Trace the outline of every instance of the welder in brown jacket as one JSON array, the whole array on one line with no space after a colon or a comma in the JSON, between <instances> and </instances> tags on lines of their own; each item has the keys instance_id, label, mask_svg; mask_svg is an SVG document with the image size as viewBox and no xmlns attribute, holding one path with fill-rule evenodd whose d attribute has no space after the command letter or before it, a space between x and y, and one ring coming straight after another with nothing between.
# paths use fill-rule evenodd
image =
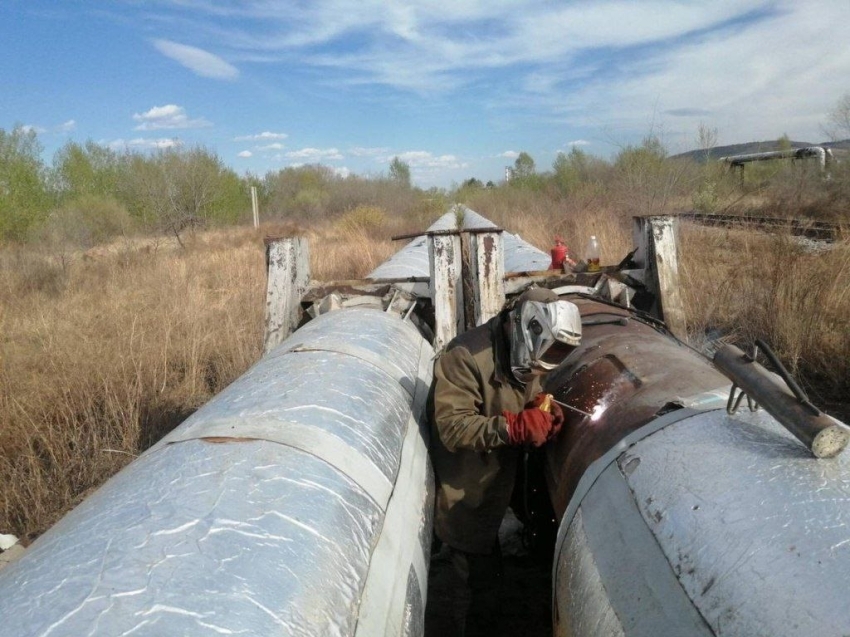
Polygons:
<instances>
[{"instance_id":1,"label":"welder in brown jacket","mask_svg":"<svg viewBox=\"0 0 850 637\"><path fill-rule=\"evenodd\" d=\"M553 402L546 411L540 408L546 397L541 393L540 376L555 367L581 339L581 321L576 306L559 298L549 289L533 288L520 295L514 304L486 323L454 338L435 364L432 410L432 455L437 481L435 533L449 548L457 577L455 618L459 626L481 627L481 619L494 618L502 566L497 533L513 493L519 455L525 447L540 447L557 433L563 422L562 410Z\"/></svg>"}]
</instances>

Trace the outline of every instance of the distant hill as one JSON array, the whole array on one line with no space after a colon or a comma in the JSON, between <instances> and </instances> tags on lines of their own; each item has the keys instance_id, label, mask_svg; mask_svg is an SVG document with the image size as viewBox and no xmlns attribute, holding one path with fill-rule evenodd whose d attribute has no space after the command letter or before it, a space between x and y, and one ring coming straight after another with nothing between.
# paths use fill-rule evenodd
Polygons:
<instances>
[{"instance_id":1,"label":"distant hill","mask_svg":"<svg viewBox=\"0 0 850 637\"><path fill-rule=\"evenodd\" d=\"M708 151L700 149L674 155L670 158L689 158L698 162L703 162L709 159L715 159L726 156L779 150L779 144L777 140L759 141L714 147ZM796 141L790 142L792 148L802 148L812 146L820 146L837 150L843 155L850 153L850 138L843 141L815 143Z\"/></svg>"}]
</instances>

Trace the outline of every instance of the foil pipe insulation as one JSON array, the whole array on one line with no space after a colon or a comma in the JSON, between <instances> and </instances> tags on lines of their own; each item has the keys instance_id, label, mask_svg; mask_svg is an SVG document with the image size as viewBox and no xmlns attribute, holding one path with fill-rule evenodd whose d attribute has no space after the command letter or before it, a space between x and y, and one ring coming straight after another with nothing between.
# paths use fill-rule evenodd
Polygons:
<instances>
[{"instance_id":1,"label":"foil pipe insulation","mask_svg":"<svg viewBox=\"0 0 850 637\"><path fill-rule=\"evenodd\" d=\"M727 414L725 408L731 383L704 358L619 309L589 300L577 300L585 324L582 344L547 381L547 390L589 413L591 418L568 412L563 434L547 454L548 477L555 511L560 520L553 569L553 620L555 636L627 635L777 635L850 634L850 614L846 609L846 593L850 584L850 458L845 453L830 460L817 460L767 412Z\"/></svg>"},{"instance_id":2,"label":"foil pipe insulation","mask_svg":"<svg viewBox=\"0 0 850 637\"><path fill-rule=\"evenodd\" d=\"M377 279L385 279L415 277L430 277L430 265L427 236L423 234L413 240L370 273L366 278ZM449 211L436 220L425 232L454 229L456 225L456 216L453 211Z\"/></svg>"},{"instance_id":3,"label":"foil pipe insulation","mask_svg":"<svg viewBox=\"0 0 850 637\"><path fill-rule=\"evenodd\" d=\"M766 412L740 412L732 416L720 409L698 413L688 410L670 413L636 431L587 470L561 522L554 565L553 618L556 636L624 635L630 637L662 635L767 635L785 637L850 634L847 592L850 582L850 456L843 454L828 460L814 459L780 423Z\"/></svg>"},{"instance_id":4,"label":"foil pipe insulation","mask_svg":"<svg viewBox=\"0 0 850 637\"><path fill-rule=\"evenodd\" d=\"M379 279L417 277L430 277L430 267L427 237L423 235L414 239L398 252L369 274L368 278ZM546 270L551 262L550 255L536 248L519 237L504 231L502 235L505 264L505 272L520 272ZM456 229L458 216L455 211L459 209L463 211L463 229L498 228L495 224L465 206L455 206L431 225L425 232Z\"/></svg>"},{"instance_id":5,"label":"foil pipe insulation","mask_svg":"<svg viewBox=\"0 0 850 637\"><path fill-rule=\"evenodd\" d=\"M35 542L23 557L0 573L0 636L84 635L401 635L422 633L433 502L433 477L428 459L424 408L431 377L433 350L412 325L378 310L352 309L325 314L303 327L165 438L120 472Z\"/></svg>"}]
</instances>

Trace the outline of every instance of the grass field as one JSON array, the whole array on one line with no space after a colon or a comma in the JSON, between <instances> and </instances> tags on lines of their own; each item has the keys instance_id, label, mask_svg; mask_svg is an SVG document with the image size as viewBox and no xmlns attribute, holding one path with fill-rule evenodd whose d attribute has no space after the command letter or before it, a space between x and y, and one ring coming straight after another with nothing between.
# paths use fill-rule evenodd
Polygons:
<instances>
[{"instance_id":1,"label":"grass field","mask_svg":"<svg viewBox=\"0 0 850 637\"><path fill-rule=\"evenodd\" d=\"M232 381L258 359L262 348L265 283L263 235L304 234L310 240L313 277L320 280L362 277L403 245L389 240L393 234L426 227L432 218L400 218L378 208L360 207L337 219L301 225L269 224L256 231L242 226L188 235L183 249L170 239L130 238L86 251L47 252L36 247L7 247L0 252L0 531L31 540L96 487ZM845 241L825 250L782 236L682 226L680 246L683 282L690 331L695 344L718 334L741 343L764 337L812 391L815 402L837 403L850 389L850 286L850 245ZM631 247L631 217L608 208L552 207L544 199L491 197L484 193L470 207L547 251L555 234L562 234L579 253L590 233L601 239L604 263L616 263Z\"/></svg>"}]
</instances>

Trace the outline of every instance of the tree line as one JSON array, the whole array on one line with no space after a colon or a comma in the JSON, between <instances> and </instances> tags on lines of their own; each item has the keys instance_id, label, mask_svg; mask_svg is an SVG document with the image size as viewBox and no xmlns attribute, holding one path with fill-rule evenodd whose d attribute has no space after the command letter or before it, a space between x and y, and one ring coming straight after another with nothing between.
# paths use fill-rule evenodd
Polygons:
<instances>
[{"instance_id":1,"label":"tree line","mask_svg":"<svg viewBox=\"0 0 850 637\"><path fill-rule=\"evenodd\" d=\"M835 210L850 201L850 162L842 162L827 184L798 170L764 166L748 171L746 185L730 179L716 162L670 161L665 146L657 136L650 134L639 144L626 146L610 159L599 158L575 146L557 155L549 171L539 171L533 158L526 151L518 154L505 182L496 184L472 177L448 190L420 190L412 185L410 166L396 156L389 165L388 176L366 178L353 175L342 177L328 166L312 165L285 168L262 175L238 175L213 152L203 147L163 149L149 153L127 149L117 150L91 142L67 142L46 165L41 158L43 150L34 131L20 126L8 132L0 128L0 241L23 241L50 238L89 246L132 231L173 233L177 238L188 228L236 223L250 220L250 187L258 188L261 210L278 217L299 220L321 215L334 218L364 204L402 215L439 212L447 201L470 201L483 191L534 191L555 199L604 197L627 213L641 214L656 213L674 204L707 212L717 211L744 191L774 194L780 213L785 207ZM824 131L835 139L850 135L850 94L844 96L830 113ZM701 125L697 142L707 160L718 133Z\"/></svg>"},{"instance_id":2,"label":"tree line","mask_svg":"<svg viewBox=\"0 0 850 637\"><path fill-rule=\"evenodd\" d=\"M42 159L43 150L35 132L19 126L10 131L0 130L0 240L15 241L41 240L47 235L81 245L92 245L131 231L172 233L178 237L187 228L233 224L251 219L251 187L257 187L261 209L285 213L287 218L306 218L318 213L334 214L363 203L391 205L387 200L412 190L409 166L396 158L390 166L389 176L367 179L354 176L342 178L329 167L318 165L285 168L262 176L237 174L212 151L203 147L164 149L152 152L113 149L90 141L83 143L69 141L57 152L48 166ZM403 210L416 204L409 196L393 202Z\"/></svg>"}]
</instances>

